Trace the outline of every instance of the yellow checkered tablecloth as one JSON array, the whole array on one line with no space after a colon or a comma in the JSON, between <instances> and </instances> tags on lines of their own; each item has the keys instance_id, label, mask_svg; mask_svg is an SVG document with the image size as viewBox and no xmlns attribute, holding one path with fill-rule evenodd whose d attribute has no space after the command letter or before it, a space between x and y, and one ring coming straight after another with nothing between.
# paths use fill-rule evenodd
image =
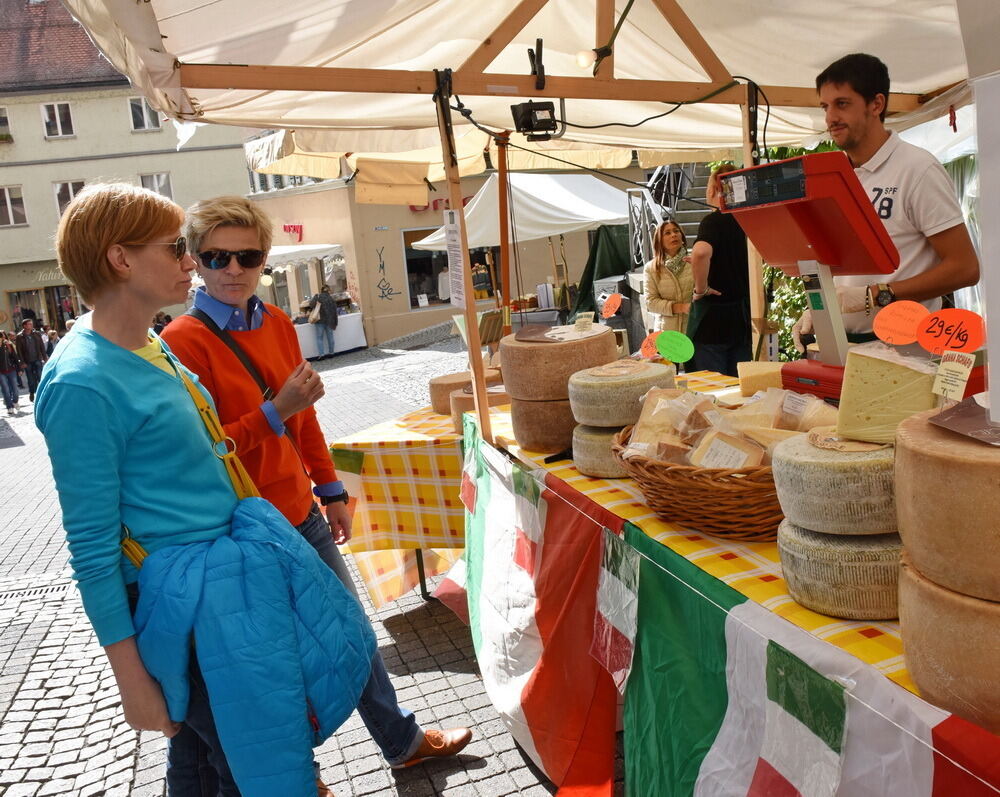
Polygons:
<instances>
[{"instance_id":1,"label":"yellow checkered tablecloth","mask_svg":"<svg viewBox=\"0 0 1000 797\"><path fill-rule=\"evenodd\" d=\"M828 617L804 608L791 599L782 575L776 543L737 543L697 533L660 519L647 507L637 483L630 479L597 479L580 474L572 463L565 460L547 465L543 461L545 456L518 449L503 417L493 421L499 443L524 462L545 469L597 504L638 526L649 536L683 556L701 569L734 589L815 636L852 654L910 691L917 692L904 663L898 622L855 622ZM736 379L708 372L695 372L686 379L689 389L707 392L727 390L738 384Z\"/></svg>"}]
</instances>

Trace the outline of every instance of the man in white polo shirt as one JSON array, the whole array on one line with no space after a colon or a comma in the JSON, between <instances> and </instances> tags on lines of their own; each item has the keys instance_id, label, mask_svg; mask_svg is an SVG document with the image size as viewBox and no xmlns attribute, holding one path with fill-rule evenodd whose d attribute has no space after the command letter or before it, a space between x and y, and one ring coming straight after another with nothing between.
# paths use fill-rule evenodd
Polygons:
<instances>
[{"instance_id":1,"label":"man in white polo shirt","mask_svg":"<svg viewBox=\"0 0 1000 797\"><path fill-rule=\"evenodd\" d=\"M941 308L941 297L960 288L976 284L979 279L979 263L956 198L953 183L937 160L928 152L901 140L897 133L885 129L884 122L890 86L887 66L875 56L855 53L835 61L816 77L816 88L831 138L848 156L877 213L900 253L900 266L890 275L860 275L835 278L846 330L854 340L871 339L872 321L878 309L900 298L923 302L931 311ZM812 329L808 313L792 328L798 349L800 334Z\"/></svg>"}]
</instances>

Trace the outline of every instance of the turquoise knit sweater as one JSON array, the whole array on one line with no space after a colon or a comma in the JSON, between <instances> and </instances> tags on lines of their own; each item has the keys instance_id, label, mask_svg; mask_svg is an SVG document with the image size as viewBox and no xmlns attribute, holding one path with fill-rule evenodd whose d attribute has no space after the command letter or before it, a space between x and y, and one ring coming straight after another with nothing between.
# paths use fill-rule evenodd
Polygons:
<instances>
[{"instance_id":1,"label":"turquoise knit sweater","mask_svg":"<svg viewBox=\"0 0 1000 797\"><path fill-rule=\"evenodd\" d=\"M92 331L86 315L59 344L45 367L35 400L35 422L46 438L63 515L72 565L85 609L103 647L135 634L124 585L137 580L137 571L123 557L119 548L124 523L148 552L177 543L210 541L228 532L237 499L222 463L213 454L211 440L182 381Z\"/></svg>"}]
</instances>

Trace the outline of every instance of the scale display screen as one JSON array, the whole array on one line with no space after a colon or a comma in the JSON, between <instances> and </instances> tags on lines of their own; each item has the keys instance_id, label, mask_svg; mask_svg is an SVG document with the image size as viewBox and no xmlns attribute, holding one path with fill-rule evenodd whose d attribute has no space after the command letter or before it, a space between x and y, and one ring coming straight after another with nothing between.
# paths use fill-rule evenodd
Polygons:
<instances>
[{"instance_id":1,"label":"scale display screen","mask_svg":"<svg viewBox=\"0 0 1000 797\"><path fill-rule=\"evenodd\" d=\"M779 163L721 176L721 186L727 210L734 210L785 201L806 198L806 182L802 158L796 158Z\"/></svg>"}]
</instances>

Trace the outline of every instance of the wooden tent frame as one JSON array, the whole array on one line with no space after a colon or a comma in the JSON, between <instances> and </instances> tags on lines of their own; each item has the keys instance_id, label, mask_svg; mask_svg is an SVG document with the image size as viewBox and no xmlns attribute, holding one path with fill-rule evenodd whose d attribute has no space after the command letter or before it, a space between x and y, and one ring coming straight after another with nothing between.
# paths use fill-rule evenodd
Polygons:
<instances>
[{"instance_id":1,"label":"wooden tent frame","mask_svg":"<svg viewBox=\"0 0 1000 797\"><path fill-rule=\"evenodd\" d=\"M544 98L738 104L743 110L744 161L750 163L747 85L738 84L676 0L650 0L709 77L709 82L615 79L613 53L601 61L593 77L546 76L541 89L532 75L485 73L486 69L543 8L549 0L521 0L451 75L451 93L467 96L501 96L511 98ZM381 69L178 63L181 88L426 94L435 95L439 86L436 72ZM483 438L493 443L464 219L461 215L462 268L465 287L465 316L476 409ZM451 208L462 208L459 172L450 122L450 105L447 101L436 103ZM774 107L815 107L817 102L814 87L760 86ZM595 49L609 42L615 23L615 0L595 0ZM751 312L756 334L762 333L764 300L759 255L751 258ZM909 112L950 87L946 86L926 94L891 93L887 101L889 112ZM509 311L509 273L502 264L509 263L506 236L500 238L505 320ZM498 187L501 197L506 198L506 184ZM501 229L506 227L506 214L501 212Z\"/></svg>"}]
</instances>

